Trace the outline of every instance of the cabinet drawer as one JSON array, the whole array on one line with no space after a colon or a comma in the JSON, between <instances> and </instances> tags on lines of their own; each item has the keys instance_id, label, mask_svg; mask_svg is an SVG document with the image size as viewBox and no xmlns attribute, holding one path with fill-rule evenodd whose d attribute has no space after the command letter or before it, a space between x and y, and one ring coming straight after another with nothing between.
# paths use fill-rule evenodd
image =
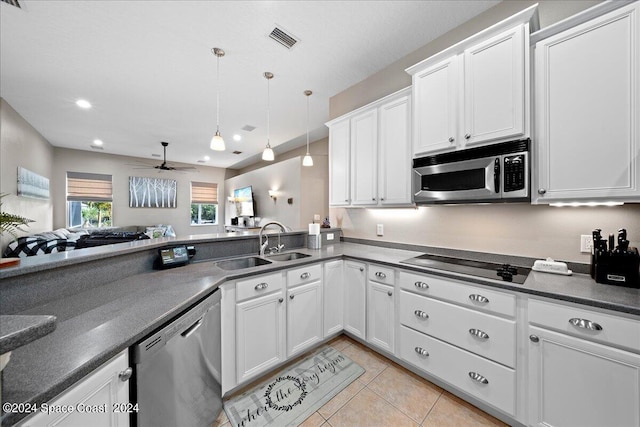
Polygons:
<instances>
[{"instance_id":1,"label":"cabinet drawer","mask_svg":"<svg viewBox=\"0 0 640 427\"><path fill-rule=\"evenodd\" d=\"M516 337L515 321L497 317L484 313L407 292L400 291L400 322L404 325L508 366L515 367Z\"/></svg>"},{"instance_id":2,"label":"cabinet drawer","mask_svg":"<svg viewBox=\"0 0 640 427\"><path fill-rule=\"evenodd\" d=\"M399 284L402 289L437 298L445 299L458 304L506 316L515 317L516 305L516 300L515 295L482 287L465 284L454 280L422 274L417 274L401 271Z\"/></svg>"},{"instance_id":3,"label":"cabinet drawer","mask_svg":"<svg viewBox=\"0 0 640 427\"><path fill-rule=\"evenodd\" d=\"M314 265L310 265L294 269L287 271L287 287L290 287L305 283L308 283L313 281L317 281L321 279L321 264L316 264Z\"/></svg>"},{"instance_id":4,"label":"cabinet drawer","mask_svg":"<svg viewBox=\"0 0 640 427\"><path fill-rule=\"evenodd\" d=\"M370 280L384 284L393 285L395 282L394 270L390 268L383 267L376 265L369 265L368 272L369 281Z\"/></svg>"},{"instance_id":5,"label":"cabinet drawer","mask_svg":"<svg viewBox=\"0 0 640 427\"><path fill-rule=\"evenodd\" d=\"M530 299L528 305L529 322L534 324L579 336L583 338L624 347L640 354L640 319L636 320L605 313L534 299Z\"/></svg>"},{"instance_id":6,"label":"cabinet drawer","mask_svg":"<svg viewBox=\"0 0 640 427\"><path fill-rule=\"evenodd\" d=\"M260 296L272 293L273 292L282 289L283 282L281 273L276 273L272 274L252 277L246 280L238 281L236 284L237 301L241 301L248 298Z\"/></svg>"},{"instance_id":7,"label":"cabinet drawer","mask_svg":"<svg viewBox=\"0 0 640 427\"><path fill-rule=\"evenodd\" d=\"M401 358L424 371L433 375L499 409L511 415L515 414L516 386L516 378L515 371L503 366L405 327L400 326L400 354Z\"/></svg>"}]
</instances>

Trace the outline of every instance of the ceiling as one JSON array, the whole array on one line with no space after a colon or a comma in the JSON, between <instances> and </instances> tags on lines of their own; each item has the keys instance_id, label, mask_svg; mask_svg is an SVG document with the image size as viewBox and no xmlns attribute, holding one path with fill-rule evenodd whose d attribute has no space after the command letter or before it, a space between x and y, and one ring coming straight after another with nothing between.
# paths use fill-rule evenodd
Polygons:
<instances>
[{"instance_id":1,"label":"ceiling","mask_svg":"<svg viewBox=\"0 0 640 427\"><path fill-rule=\"evenodd\" d=\"M41 1L19 0L21 8L0 2L0 95L54 146L93 151L93 140L100 139L104 144L99 152L153 159L162 152L161 141L169 141L168 161L228 168L240 168L258 160L267 139L267 81L262 74L268 70L276 76L270 81L270 141L276 152L297 147L306 143L306 89L314 91L309 101L311 141L327 136L329 98L348 88L492 6L499 1L147 1ZM216 56L210 51L214 47L224 48L226 55L220 59L220 130L228 148L223 152L209 150L209 142L216 128ZM289 50L267 36L277 26L300 40ZM84 111L74 104L79 98L88 100L93 107ZM250 132L241 129L247 124L256 128ZM241 135L242 141L233 141L233 134Z\"/></svg>"}]
</instances>

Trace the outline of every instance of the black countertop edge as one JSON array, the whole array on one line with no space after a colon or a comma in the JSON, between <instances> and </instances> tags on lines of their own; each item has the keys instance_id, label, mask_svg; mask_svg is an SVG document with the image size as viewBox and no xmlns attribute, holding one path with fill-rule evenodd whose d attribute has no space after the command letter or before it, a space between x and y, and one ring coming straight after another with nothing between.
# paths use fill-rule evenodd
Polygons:
<instances>
[{"instance_id":1,"label":"black countertop edge","mask_svg":"<svg viewBox=\"0 0 640 427\"><path fill-rule=\"evenodd\" d=\"M56 317L45 315L0 315L0 354L4 354L44 336L54 331L56 327Z\"/></svg>"}]
</instances>

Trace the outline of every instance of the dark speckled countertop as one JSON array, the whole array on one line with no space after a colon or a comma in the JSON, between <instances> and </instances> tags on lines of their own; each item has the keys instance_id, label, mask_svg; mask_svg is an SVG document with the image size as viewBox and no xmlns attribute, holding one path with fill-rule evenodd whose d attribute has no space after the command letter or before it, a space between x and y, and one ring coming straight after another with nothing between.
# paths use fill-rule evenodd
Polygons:
<instances>
[{"instance_id":1,"label":"dark speckled countertop","mask_svg":"<svg viewBox=\"0 0 640 427\"><path fill-rule=\"evenodd\" d=\"M11 361L3 372L3 401L12 403L29 402L39 404L50 400L114 356L143 338L212 293L225 281L343 257L466 280L485 285L623 312L640 317L640 290L596 284L588 275L561 276L532 272L522 286L504 282L471 278L445 272L401 264L400 261L419 255L421 252L352 243L338 243L319 250L295 249L312 255L307 258L233 271L225 271L215 266L214 261L201 262L165 271L155 271L136 275L69 297L54 300L20 314L27 315L53 315L57 317L57 328L51 333L13 351ZM24 416L17 414L2 414L2 426L12 425Z\"/></svg>"},{"instance_id":2,"label":"dark speckled countertop","mask_svg":"<svg viewBox=\"0 0 640 427\"><path fill-rule=\"evenodd\" d=\"M56 326L56 317L45 315L0 315L0 354L4 354L53 332Z\"/></svg>"}]
</instances>

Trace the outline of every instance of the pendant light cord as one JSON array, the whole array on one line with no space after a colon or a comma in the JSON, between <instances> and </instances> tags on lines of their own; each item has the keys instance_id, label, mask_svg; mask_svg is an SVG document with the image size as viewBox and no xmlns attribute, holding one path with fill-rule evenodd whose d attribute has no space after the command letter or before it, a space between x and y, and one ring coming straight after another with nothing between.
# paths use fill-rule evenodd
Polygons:
<instances>
[{"instance_id":1,"label":"pendant light cord","mask_svg":"<svg viewBox=\"0 0 640 427\"><path fill-rule=\"evenodd\" d=\"M267 130L267 148L270 148L270 78L267 78Z\"/></svg>"},{"instance_id":2,"label":"pendant light cord","mask_svg":"<svg viewBox=\"0 0 640 427\"><path fill-rule=\"evenodd\" d=\"M307 100L307 118L306 122L307 134L307 153L305 154L309 155L309 95L306 96Z\"/></svg>"},{"instance_id":3,"label":"pendant light cord","mask_svg":"<svg viewBox=\"0 0 640 427\"><path fill-rule=\"evenodd\" d=\"M217 132L219 132L219 100L220 96L219 73L219 64L220 56L216 55L217 57L217 89L216 116L216 120Z\"/></svg>"}]
</instances>

